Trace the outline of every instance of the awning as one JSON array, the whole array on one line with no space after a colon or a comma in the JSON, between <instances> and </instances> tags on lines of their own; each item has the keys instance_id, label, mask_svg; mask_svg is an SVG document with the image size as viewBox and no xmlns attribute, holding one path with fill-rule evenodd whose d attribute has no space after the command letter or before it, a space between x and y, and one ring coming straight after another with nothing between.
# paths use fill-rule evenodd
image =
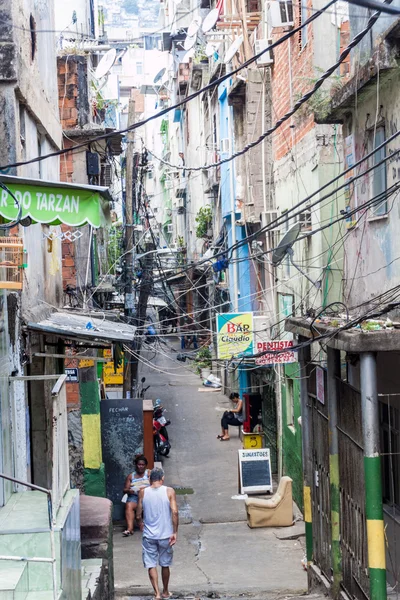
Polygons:
<instances>
[{"instance_id":1,"label":"awning","mask_svg":"<svg viewBox=\"0 0 400 600\"><path fill-rule=\"evenodd\" d=\"M22 205L22 218L30 217L33 222L54 225L64 224L76 227L89 224L96 228L107 225L111 222L110 213L110 202L112 198L107 187L102 187L41 180L28 179L0 174L0 181L8 187ZM12 197L4 190L0 188L0 215L10 222L17 217L18 209Z\"/></svg>"},{"instance_id":2,"label":"awning","mask_svg":"<svg viewBox=\"0 0 400 600\"><path fill-rule=\"evenodd\" d=\"M72 314L65 311L59 311L53 313L41 322L28 322L27 327L29 330L44 334L53 335L68 339L79 339L88 342L104 342L110 344L116 342L132 342L137 328L128 324L117 322L104 320L85 315Z\"/></svg>"},{"instance_id":3,"label":"awning","mask_svg":"<svg viewBox=\"0 0 400 600\"><path fill-rule=\"evenodd\" d=\"M163 299L156 297L152 296L148 298L148 305L155 307L159 307L159 308L163 307L167 307L168 305Z\"/></svg>"}]
</instances>

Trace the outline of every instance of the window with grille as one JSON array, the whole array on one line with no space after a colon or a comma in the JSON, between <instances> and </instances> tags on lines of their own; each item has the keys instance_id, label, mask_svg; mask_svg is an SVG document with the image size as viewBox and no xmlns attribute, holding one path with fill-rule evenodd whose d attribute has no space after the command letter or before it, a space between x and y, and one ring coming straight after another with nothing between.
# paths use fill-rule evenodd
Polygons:
<instances>
[{"instance_id":1,"label":"window with grille","mask_svg":"<svg viewBox=\"0 0 400 600\"><path fill-rule=\"evenodd\" d=\"M311 209L307 208L306 210L299 214L299 222L301 226L302 231L311 231L312 229L312 220Z\"/></svg>"},{"instance_id":2,"label":"window with grille","mask_svg":"<svg viewBox=\"0 0 400 600\"><path fill-rule=\"evenodd\" d=\"M108 163L102 163L101 166L101 180L100 185L107 187L111 185L112 181L111 172L111 165Z\"/></svg>"},{"instance_id":3,"label":"window with grille","mask_svg":"<svg viewBox=\"0 0 400 600\"><path fill-rule=\"evenodd\" d=\"M387 179L386 162L385 162L373 170L371 178L372 182L370 194L371 199L376 199L373 204L371 211L371 216L375 217L385 215L388 209L387 196L386 198L387 184ZM378 147L385 141L386 137L385 130L385 125L380 126L369 130L368 148L369 152ZM378 165L386 156L386 147L384 147L379 150L371 157L370 161L371 166Z\"/></svg>"},{"instance_id":4,"label":"window with grille","mask_svg":"<svg viewBox=\"0 0 400 600\"><path fill-rule=\"evenodd\" d=\"M380 426L382 461L382 472L383 498L385 503L400 508L400 461L399 457L400 449L400 419L399 410L393 406L389 406L382 402L379 403L380 413Z\"/></svg>"},{"instance_id":5,"label":"window with grille","mask_svg":"<svg viewBox=\"0 0 400 600\"><path fill-rule=\"evenodd\" d=\"M309 9L307 5L307 0L299 0L299 26L303 24L309 17ZM308 40L308 25L299 31L299 48L300 52L306 45Z\"/></svg>"}]
</instances>

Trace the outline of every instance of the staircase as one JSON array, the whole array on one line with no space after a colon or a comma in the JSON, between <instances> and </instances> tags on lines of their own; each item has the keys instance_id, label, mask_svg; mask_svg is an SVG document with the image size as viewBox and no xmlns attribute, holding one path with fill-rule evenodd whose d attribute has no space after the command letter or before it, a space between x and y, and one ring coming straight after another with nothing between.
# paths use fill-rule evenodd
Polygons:
<instances>
[{"instance_id":1,"label":"staircase","mask_svg":"<svg viewBox=\"0 0 400 600\"><path fill-rule=\"evenodd\" d=\"M53 532L54 538L57 590L55 597L53 591L53 572L51 534L48 515L47 496L37 491L29 491L13 494L5 506L0 508L0 556L20 557L21 561L0 559L0 600L52 600L57 599L81 600L81 577L79 511L79 493L75 490L71 490L66 493L63 503L58 512ZM40 562L39 559L47 559L47 562Z\"/></svg>"}]
</instances>

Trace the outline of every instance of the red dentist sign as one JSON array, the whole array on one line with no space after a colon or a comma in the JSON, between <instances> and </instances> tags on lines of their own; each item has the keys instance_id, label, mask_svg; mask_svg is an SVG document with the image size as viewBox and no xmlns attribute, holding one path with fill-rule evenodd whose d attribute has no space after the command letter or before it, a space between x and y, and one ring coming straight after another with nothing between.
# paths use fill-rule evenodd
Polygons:
<instances>
[{"instance_id":1,"label":"red dentist sign","mask_svg":"<svg viewBox=\"0 0 400 600\"><path fill-rule=\"evenodd\" d=\"M297 353L294 345L293 340L278 340L274 341L256 341L256 353L268 352L265 354L256 358L256 364L259 365L282 364L297 362ZM278 353L275 351L281 351Z\"/></svg>"}]
</instances>

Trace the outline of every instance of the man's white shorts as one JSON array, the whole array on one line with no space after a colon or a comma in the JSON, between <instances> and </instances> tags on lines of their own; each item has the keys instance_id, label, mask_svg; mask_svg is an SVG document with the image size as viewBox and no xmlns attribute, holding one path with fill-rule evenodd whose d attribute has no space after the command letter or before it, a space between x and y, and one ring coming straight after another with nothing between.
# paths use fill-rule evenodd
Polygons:
<instances>
[{"instance_id":1,"label":"man's white shorts","mask_svg":"<svg viewBox=\"0 0 400 600\"><path fill-rule=\"evenodd\" d=\"M142 554L144 567L148 569L150 568L157 567L158 563L162 567L168 567L172 564L173 554L173 548L169 543L169 538L159 540L155 540L144 537L142 539Z\"/></svg>"}]
</instances>

